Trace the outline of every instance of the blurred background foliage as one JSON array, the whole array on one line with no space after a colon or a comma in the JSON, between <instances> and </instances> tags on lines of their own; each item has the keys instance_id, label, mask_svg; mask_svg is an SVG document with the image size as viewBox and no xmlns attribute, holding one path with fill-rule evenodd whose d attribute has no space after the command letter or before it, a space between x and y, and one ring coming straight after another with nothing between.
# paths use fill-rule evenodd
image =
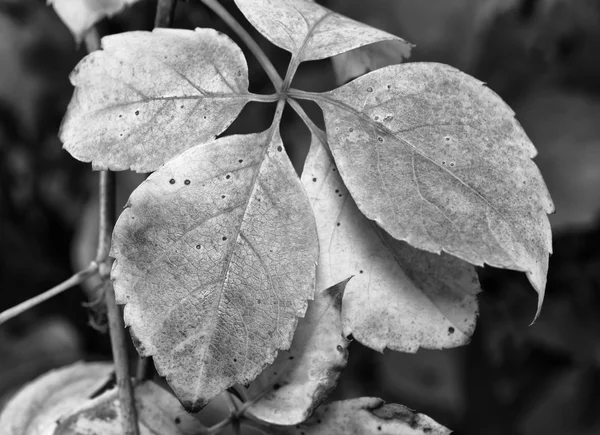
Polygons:
<instances>
[{"instance_id":1,"label":"blurred background foliage","mask_svg":"<svg viewBox=\"0 0 600 435\"><path fill-rule=\"evenodd\" d=\"M555 201L557 212L551 218L554 235L554 254L551 258L546 301L540 319L530 328L537 298L522 274L488 268L479 270L483 288L479 323L470 346L444 351L421 350L415 356L392 352L378 353L352 343L349 364L332 399L377 395L388 401L401 403L427 414L461 434L512 435L588 435L600 433L600 115L600 1L589 0L321 0L325 6L402 37L415 44L410 61L446 62L484 81L514 108L516 115L540 152L536 159ZM43 0L0 0L0 305L1 311L62 281L93 257L96 238L96 178L88 165L75 161L62 149L56 134L72 92L68 74L85 52ZM0 407L20 385L51 368L81 359L110 359L109 343L102 331L103 315L99 309L81 307L95 298L95 282L88 282L84 291L72 290L0 327ZM303 64L293 86L309 90L329 90L370 68L401 61L400 56L383 45L373 66L356 56L335 59L333 68L330 60ZM144 0L123 13L99 24L101 34L152 28L155 2ZM283 134L296 168L300 170L307 150L308 132L290 110L285 110ZM213 27L227 33L224 24L200 4L179 1L175 27ZM273 106L250 104L226 133L260 131L268 127ZM272 87L252 56L248 55L252 92L272 92ZM119 201L122 205L144 175L119 173ZM252 31L282 74L290 57ZM307 103L306 110L322 124L320 110ZM235 12L232 0L223 3Z\"/></svg>"}]
</instances>

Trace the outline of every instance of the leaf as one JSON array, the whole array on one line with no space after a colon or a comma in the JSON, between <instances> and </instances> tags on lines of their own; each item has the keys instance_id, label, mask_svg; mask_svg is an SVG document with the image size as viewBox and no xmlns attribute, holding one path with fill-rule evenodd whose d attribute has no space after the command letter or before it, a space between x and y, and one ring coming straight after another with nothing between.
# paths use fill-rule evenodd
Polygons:
<instances>
[{"instance_id":1,"label":"leaf","mask_svg":"<svg viewBox=\"0 0 600 435\"><path fill-rule=\"evenodd\" d=\"M192 146L212 140L232 123L246 103L253 98L248 91L247 65L241 50L230 38L212 29L183 30L179 29L154 29L153 33L139 31L107 36L101 40L103 49L89 54L80 62L71 75L71 81L76 88L61 127L60 136L66 150L77 159L92 163L95 169L121 170L130 168L138 172L149 172L155 170L166 161Z\"/></svg>"},{"instance_id":2,"label":"leaf","mask_svg":"<svg viewBox=\"0 0 600 435\"><path fill-rule=\"evenodd\" d=\"M396 40L408 44L398 37L353 20L329 10L309 0L235 0L236 4L251 24L266 38L274 44L296 55L299 62L322 59L336 55L367 44L387 40Z\"/></svg>"},{"instance_id":3,"label":"leaf","mask_svg":"<svg viewBox=\"0 0 600 435\"><path fill-rule=\"evenodd\" d=\"M66 412L79 405L82 401L86 400L107 382L113 369L112 363L77 363L47 373L28 384L16 394L6 406L0 416L0 425L5 435L51 435L57 426L56 420Z\"/></svg>"},{"instance_id":4,"label":"leaf","mask_svg":"<svg viewBox=\"0 0 600 435\"><path fill-rule=\"evenodd\" d=\"M300 423L307 419L335 386L338 378L347 361L348 355L347 348L350 342L342 334L342 321L341 317L342 299L347 280L324 290L316 293L314 301L309 302L308 309L305 317L299 321L290 350L280 352L274 363L265 370L249 387L249 395L261 398L247 410L261 420L275 424L292 425Z\"/></svg>"},{"instance_id":5,"label":"leaf","mask_svg":"<svg viewBox=\"0 0 600 435\"><path fill-rule=\"evenodd\" d=\"M140 0L47 0L47 3L53 6L57 14L73 34L76 41L80 42L84 36L95 23L107 17L110 17L118 13L126 7Z\"/></svg>"},{"instance_id":6,"label":"leaf","mask_svg":"<svg viewBox=\"0 0 600 435\"><path fill-rule=\"evenodd\" d=\"M476 294L480 291L478 279L473 266L447 254L433 254L416 249L387 235L361 214L344 185L334 163L319 138L314 136L301 178L315 212L321 250L317 278L317 289L326 288L353 275L346 288L343 301L344 335L351 335L361 343L381 352L387 347L397 351L415 352L421 347L439 349L467 344L474 330L478 311Z\"/></svg>"},{"instance_id":7,"label":"leaf","mask_svg":"<svg viewBox=\"0 0 600 435\"><path fill-rule=\"evenodd\" d=\"M539 295L538 313L543 300L551 241L551 234L547 214L553 211L553 205L539 170L531 160L536 155L536 151L507 105L495 94L475 79L449 66L431 63L411 63L387 67L361 77L335 90L322 94L307 94L323 108L329 144L341 176L361 211L396 239L403 240L418 248L438 253L442 250L477 265L486 264L525 272Z\"/></svg>"},{"instance_id":8,"label":"leaf","mask_svg":"<svg viewBox=\"0 0 600 435\"><path fill-rule=\"evenodd\" d=\"M404 406L396 404L387 404L381 399L364 397L355 399L333 402L318 409L311 419L300 425L289 427L271 427L269 433L275 435L359 435L370 434L393 435L447 435L452 432L442 426L429 417L415 412Z\"/></svg>"},{"instance_id":9,"label":"leaf","mask_svg":"<svg viewBox=\"0 0 600 435\"><path fill-rule=\"evenodd\" d=\"M364 74L378 69L387 66L400 63L410 57L412 45L402 41L390 40L357 48L350 51L335 56L331 59L336 78L336 83L339 85L343 84Z\"/></svg>"},{"instance_id":10,"label":"leaf","mask_svg":"<svg viewBox=\"0 0 600 435\"><path fill-rule=\"evenodd\" d=\"M308 299L313 299L315 268L318 253L316 230L308 199L283 147L279 130L275 127L260 134L228 136L190 149L161 167L136 189L115 227L111 254L116 260L112 273L118 303L125 304L125 318L141 355L153 357L158 371L165 377L187 410L198 410L220 392L236 383L246 384L255 378L266 365L274 360L277 350L289 348L298 317L305 314Z\"/></svg>"},{"instance_id":11,"label":"leaf","mask_svg":"<svg viewBox=\"0 0 600 435\"><path fill-rule=\"evenodd\" d=\"M134 392L141 435L189 435L204 433L205 429L199 421L186 412L175 397L151 381L147 381L136 386ZM94 399L88 401L77 409L61 418L53 435L122 435L121 414L117 388L113 388Z\"/></svg>"}]
</instances>

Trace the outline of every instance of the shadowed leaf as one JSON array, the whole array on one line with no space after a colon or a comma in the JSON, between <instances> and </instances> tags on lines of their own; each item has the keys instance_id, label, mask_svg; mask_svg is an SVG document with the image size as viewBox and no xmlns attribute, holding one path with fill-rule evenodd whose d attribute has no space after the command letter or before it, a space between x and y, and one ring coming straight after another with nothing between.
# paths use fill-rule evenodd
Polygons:
<instances>
[{"instance_id":1,"label":"shadowed leaf","mask_svg":"<svg viewBox=\"0 0 600 435\"><path fill-rule=\"evenodd\" d=\"M475 327L477 311L476 294L480 291L477 276L473 266L447 254L433 254L412 247L406 243L395 240L378 228L359 211L344 185L330 156L318 138L313 136L311 148L305 164L302 179L315 213L321 250L317 278L317 289L325 288L353 275L346 288L343 301L344 335L351 335L361 343L381 352L387 347L399 351L415 352L421 347L438 349L459 346L467 343Z\"/></svg>"},{"instance_id":2,"label":"shadowed leaf","mask_svg":"<svg viewBox=\"0 0 600 435\"><path fill-rule=\"evenodd\" d=\"M150 381L135 386L134 392L140 430L140 435L194 435L205 432L206 428L196 419L185 411L177 399L165 390ZM114 388L93 399L86 402L61 418L53 435L122 435L122 420L117 388Z\"/></svg>"},{"instance_id":3,"label":"shadowed leaf","mask_svg":"<svg viewBox=\"0 0 600 435\"><path fill-rule=\"evenodd\" d=\"M553 212L553 205L539 170L531 160L536 154L536 150L516 120L512 111L498 96L475 79L449 66L430 63L410 63L387 67L368 74L331 92L310 95L323 109L327 130L327 138L341 176L361 211L398 240L404 240L418 248L437 253L443 250L476 265L487 264L526 272L539 297L539 307L543 300L551 241L551 236L547 213Z\"/></svg>"},{"instance_id":4,"label":"shadowed leaf","mask_svg":"<svg viewBox=\"0 0 600 435\"><path fill-rule=\"evenodd\" d=\"M80 62L71 75L75 91L61 127L60 136L66 150L77 159L92 163L94 168L115 170L132 169L138 172L150 172L186 149L213 139L229 126L252 97L248 92L247 66L241 50L226 36L212 29L183 30L179 29L156 29L152 32L130 32L108 36L102 39L103 49L89 54Z\"/></svg>"},{"instance_id":5,"label":"shadowed leaf","mask_svg":"<svg viewBox=\"0 0 600 435\"><path fill-rule=\"evenodd\" d=\"M289 51L301 61L322 59L342 53L358 47L380 41L391 40L400 41L407 46L411 46L398 37L353 20L329 10L309 0L234 0L241 11L255 28L265 37L274 44Z\"/></svg>"},{"instance_id":6,"label":"shadowed leaf","mask_svg":"<svg viewBox=\"0 0 600 435\"><path fill-rule=\"evenodd\" d=\"M141 355L153 357L157 369L167 380L187 409L198 410L220 392L236 383L247 383L254 379L266 365L274 360L278 350L289 348L298 317L304 315L308 299L313 299L317 241L315 225L308 200L283 147L277 126L261 134L229 136L193 148L173 159L150 176L132 195L115 228L111 254L116 260L113 270L117 302L125 305L125 318Z\"/></svg>"},{"instance_id":7,"label":"shadowed leaf","mask_svg":"<svg viewBox=\"0 0 600 435\"><path fill-rule=\"evenodd\" d=\"M280 352L274 363L265 370L249 387L249 393L260 398L248 411L261 420L276 424L289 425L300 423L307 419L335 386L341 370L345 367L348 356L347 348L350 342L342 334L341 303L347 282L345 281L316 293L314 301L309 302L306 316L299 321L290 350Z\"/></svg>"},{"instance_id":8,"label":"shadowed leaf","mask_svg":"<svg viewBox=\"0 0 600 435\"><path fill-rule=\"evenodd\" d=\"M57 426L56 421L63 415L78 406L109 381L113 366L108 363L76 363L76 364L51 371L28 384L13 397L0 415L0 427L3 434L8 435L44 435L51 434Z\"/></svg>"}]
</instances>

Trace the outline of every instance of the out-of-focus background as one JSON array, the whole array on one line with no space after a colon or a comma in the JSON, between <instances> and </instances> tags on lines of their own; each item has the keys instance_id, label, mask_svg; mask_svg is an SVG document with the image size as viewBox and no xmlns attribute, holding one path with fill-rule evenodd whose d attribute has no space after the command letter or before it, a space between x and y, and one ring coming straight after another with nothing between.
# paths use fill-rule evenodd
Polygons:
<instances>
[{"instance_id":1,"label":"out-of-focus background","mask_svg":"<svg viewBox=\"0 0 600 435\"><path fill-rule=\"evenodd\" d=\"M405 405L427 414L461 434L512 435L591 435L600 433L600 1L591 0L321 0L325 6L402 37L415 44L410 61L446 62L479 78L509 103L539 151L537 161L558 209L551 219L554 235L554 254L551 258L546 301L540 318L531 328L537 297L522 274L488 268L479 270L484 292L480 296L481 315L471 345L443 352L422 350L413 355L386 351L383 355L352 343L349 364L332 399L375 395ZM75 161L62 148L56 134L72 92L67 75L85 53L44 0L0 0L0 311L31 297L66 279L93 256L96 236L96 176L88 165ZM83 289L73 289L0 327L0 407L19 386L48 369L80 360L110 359L110 346L103 330L103 313L94 305L93 281ZM294 86L310 90L330 90L368 68L358 55L329 61L313 62L302 66ZM101 34L152 28L155 1L143 0L121 14L98 25ZM226 33L225 25L201 5L179 1L175 27L214 27ZM290 110L284 114L284 137L297 168L301 169L308 133ZM251 103L227 132L252 132L268 128L273 107ZM251 91L271 92L270 84L250 54ZM121 204L144 176L121 172L118 177ZM282 74L290 57L254 33ZM372 68L401 61L392 50L384 46ZM308 104L307 111L321 123L319 109ZM223 3L235 12L232 0Z\"/></svg>"}]
</instances>

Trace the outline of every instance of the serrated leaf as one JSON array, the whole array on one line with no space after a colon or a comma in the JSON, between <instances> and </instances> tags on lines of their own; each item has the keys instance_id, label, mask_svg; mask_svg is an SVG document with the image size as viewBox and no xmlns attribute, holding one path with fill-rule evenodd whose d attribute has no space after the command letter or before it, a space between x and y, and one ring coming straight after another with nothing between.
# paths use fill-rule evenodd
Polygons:
<instances>
[{"instance_id":1,"label":"serrated leaf","mask_svg":"<svg viewBox=\"0 0 600 435\"><path fill-rule=\"evenodd\" d=\"M95 169L125 170L130 169L140 172L151 172L167 161L192 146L212 140L229 126L252 97L248 90L247 65L241 50L230 38L212 29L183 30L179 29L155 29L151 32L136 31L107 36L102 39L102 50L91 53L80 62L71 75L75 91L62 124L60 134L65 149L77 159L91 163Z\"/></svg>"},{"instance_id":2,"label":"serrated leaf","mask_svg":"<svg viewBox=\"0 0 600 435\"><path fill-rule=\"evenodd\" d=\"M387 404L381 399L364 397L355 399L333 402L318 408L313 417L300 425L289 427L273 426L268 433L274 435L361 435L370 434L393 435L447 435L452 432L429 417L415 412L404 406L396 404Z\"/></svg>"},{"instance_id":3,"label":"serrated leaf","mask_svg":"<svg viewBox=\"0 0 600 435\"><path fill-rule=\"evenodd\" d=\"M0 427L4 435L47 435L52 434L57 425L56 421L65 413L78 406L108 382L113 366L108 363L78 363L48 372L25 386L13 397L0 414Z\"/></svg>"},{"instance_id":4,"label":"serrated leaf","mask_svg":"<svg viewBox=\"0 0 600 435\"><path fill-rule=\"evenodd\" d=\"M112 16L132 4L140 0L47 0L47 3L53 6L57 14L73 34L76 41L81 41L89 29L97 22L104 18Z\"/></svg>"},{"instance_id":5,"label":"serrated leaf","mask_svg":"<svg viewBox=\"0 0 600 435\"><path fill-rule=\"evenodd\" d=\"M531 160L536 154L536 150L514 117L512 110L494 93L477 80L447 65L428 63L410 63L387 67L361 77L335 90L322 94L310 94L323 110L327 129L327 138L341 175L360 210L398 240L404 240L418 248L433 252L444 251L477 265L486 264L525 272L539 295L539 309L543 300L551 241L551 234L547 214L553 211L553 205L539 170Z\"/></svg>"},{"instance_id":6,"label":"serrated leaf","mask_svg":"<svg viewBox=\"0 0 600 435\"><path fill-rule=\"evenodd\" d=\"M345 367L348 356L347 348L350 342L343 335L341 313L342 299L347 280L322 291L317 292L313 301L309 302L306 316L299 321L290 350L280 352L273 364L266 369L249 387L250 397L261 397L247 410L261 420L271 423L285 425L292 425L303 422L310 416L316 407L320 405L336 384L341 371Z\"/></svg>"},{"instance_id":7,"label":"serrated leaf","mask_svg":"<svg viewBox=\"0 0 600 435\"><path fill-rule=\"evenodd\" d=\"M146 381L135 386L134 392L139 424L140 435L191 435L202 433L206 430L200 422L191 415L186 412L176 398L167 391L150 381ZM121 421L122 417L117 388L114 388L93 399L88 401L60 419L53 435L122 435Z\"/></svg>"},{"instance_id":8,"label":"serrated leaf","mask_svg":"<svg viewBox=\"0 0 600 435\"><path fill-rule=\"evenodd\" d=\"M274 44L296 55L299 62L322 59L336 55L358 47L380 41L391 40L401 41L406 44L401 38L338 14L310 0L235 0L236 4L251 24L266 38Z\"/></svg>"},{"instance_id":9,"label":"serrated leaf","mask_svg":"<svg viewBox=\"0 0 600 435\"><path fill-rule=\"evenodd\" d=\"M480 291L478 279L474 267L463 261L443 253L439 255L416 249L404 242L397 241L379 229L360 212L343 183L334 163L319 138L314 136L301 178L315 212L321 250L317 278L317 289L327 288L337 282L353 275L346 288L343 301L344 335L351 335L361 343L382 353L386 347L398 351L415 352L421 347L439 349L467 344L474 330L478 311L476 294Z\"/></svg>"},{"instance_id":10,"label":"serrated leaf","mask_svg":"<svg viewBox=\"0 0 600 435\"><path fill-rule=\"evenodd\" d=\"M141 355L152 356L159 373L165 376L187 410L198 410L221 391L236 383L246 384L255 378L266 365L274 360L277 350L289 348L298 317L305 314L308 299L313 299L316 260L318 252L315 224L307 197L283 147L277 126L260 134L228 136L193 148L173 159L150 176L132 195L115 228L111 254L116 260L112 273L118 303L125 304L125 318Z\"/></svg>"}]
</instances>

